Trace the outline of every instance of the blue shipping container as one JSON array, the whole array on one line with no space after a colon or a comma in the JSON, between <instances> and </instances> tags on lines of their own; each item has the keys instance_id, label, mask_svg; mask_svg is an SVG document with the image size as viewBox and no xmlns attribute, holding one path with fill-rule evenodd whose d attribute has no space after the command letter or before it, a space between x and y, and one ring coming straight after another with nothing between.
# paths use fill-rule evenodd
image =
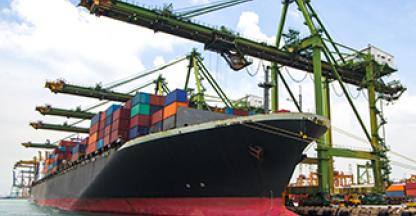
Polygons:
<instances>
[{"instance_id":1,"label":"blue shipping container","mask_svg":"<svg viewBox=\"0 0 416 216\"><path fill-rule=\"evenodd\" d=\"M114 104L112 105L108 108L107 108L106 112L106 116L108 116L112 115L112 113L119 109L120 107L121 109L121 105L118 105Z\"/></svg>"},{"instance_id":2,"label":"blue shipping container","mask_svg":"<svg viewBox=\"0 0 416 216\"><path fill-rule=\"evenodd\" d=\"M226 107L224 111L225 114L233 115L233 109L228 107Z\"/></svg>"},{"instance_id":3,"label":"blue shipping container","mask_svg":"<svg viewBox=\"0 0 416 216\"><path fill-rule=\"evenodd\" d=\"M103 148L104 144L104 140L102 139L98 140L98 141L96 145L96 148L97 150Z\"/></svg>"},{"instance_id":4,"label":"blue shipping container","mask_svg":"<svg viewBox=\"0 0 416 216\"><path fill-rule=\"evenodd\" d=\"M72 150L72 154L83 153L85 153L86 147L86 145L84 144L77 144Z\"/></svg>"},{"instance_id":5,"label":"blue shipping container","mask_svg":"<svg viewBox=\"0 0 416 216\"><path fill-rule=\"evenodd\" d=\"M99 123L100 117L101 112L97 113L96 116L95 114L91 120L91 126L95 125L98 121Z\"/></svg>"},{"instance_id":6,"label":"blue shipping container","mask_svg":"<svg viewBox=\"0 0 416 216\"><path fill-rule=\"evenodd\" d=\"M405 196L404 191L387 191L385 194L385 196L390 197L403 197Z\"/></svg>"},{"instance_id":7,"label":"blue shipping container","mask_svg":"<svg viewBox=\"0 0 416 216\"><path fill-rule=\"evenodd\" d=\"M111 125L112 121L112 116L107 116L107 117L105 121L105 126Z\"/></svg>"},{"instance_id":8,"label":"blue shipping container","mask_svg":"<svg viewBox=\"0 0 416 216\"><path fill-rule=\"evenodd\" d=\"M129 139L133 139L137 137L138 137L138 133L137 126L135 127L130 129L129 132Z\"/></svg>"},{"instance_id":9,"label":"blue shipping container","mask_svg":"<svg viewBox=\"0 0 416 216\"><path fill-rule=\"evenodd\" d=\"M140 103L141 104L149 104L150 102L150 94L141 92L139 92L133 97L132 102L132 106L136 105Z\"/></svg>"},{"instance_id":10,"label":"blue shipping container","mask_svg":"<svg viewBox=\"0 0 416 216\"><path fill-rule=\"evenodd\" d=\"M129 139L133 139L137 137L142 135L146 135L149 134L149 128L145 127L138 126L131 128L129 131Z\"/></svg>"},{"instance_id":11,"label":"blue shipping container","mask_svg":"<svg viewBox=\"0 0 416 216\"><path fill-rule=\"evenodd\" d=\"M66 150L65 146L59 146L59 151L63 152L67 151Z\"/></svg>"},{"instance_id":12,"label":"blue shipping container","mask_svg":"<svg viewBox=\"0 0 416 216\"><path fill-rule=\"evenodd\" d=\"M166 106L174 102L187 102L187 94L185 90L179 89L175 89L175 90L169 93L165 98L164 105Z\"/></svg>"},{"instance_id":13,"label":"blue shipping container","mask_svg":"<svg viewBox=\"0 0 416 216\"><path fill-rule=\"evenodd\" d=\"M163 130L163 121L159 122L158 122L150 127L149 132L150 133L155 133L159 132Z\"/></svg>"}]
</instances>

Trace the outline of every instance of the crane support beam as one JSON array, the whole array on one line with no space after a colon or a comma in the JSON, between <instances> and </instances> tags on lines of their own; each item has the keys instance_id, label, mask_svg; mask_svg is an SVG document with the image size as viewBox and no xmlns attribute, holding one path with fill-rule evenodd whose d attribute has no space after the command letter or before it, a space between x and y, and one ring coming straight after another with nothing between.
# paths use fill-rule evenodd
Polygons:
<instances>
[{"instance_id":1,"label":"crane support beam","mask_svg":"<svg viewBox=\"0 0 416 216\"><path fill-rule=\"evenodd\" d=\"M330 148L326 149L323 149L323 151L325 151L327 155L335 157L352 158L360 159L365 160L376 160L378 157L371 152L354 150L341 148Z\"/></svg>"},{"instance_id":2,"label":"crane support beam","mask_svg":"<svg viewBox=\"0 0 416 216\"><path fill-rule=\"evenodd\" d=\"M78 109L74 110L68 110L59 108L55 108L48 105L44 106L38 106L36 107L36 111L37 111L43 115L64 116L62 117L72 118L83 119L88 120L92 118L95 114L95 113L83 111Z\"/></svg>"},{"instance_id":3,"label":"crane support beam","mask_svg":"<svg viewBox=\"0 0 416 216\"><path fill-rule=\"evenodd\" d=\"M50 81L46 82L45 87L50 89L52 93L61 93L74 95L86 97L94 98L102 100L107 100L121 102L125 102L129 100L132 96L133 95L128 94L111 91L104 89L99 86L95 87L85 87L73 85L65 83L65 81L61 80L57 80L59 81Z\"/></svg>"},{"instance_id":4,"label":"crane support beam","mask_svg":"<svg viewBox=\"0 0 416 216\"><path fill-rule=\"evenodd\" d=\"M60 131L66 132L83 133L89 133L89 129L88 128L84 128L67 125L63 125L49 124L45 123L38 121L40 122L31 122L30 125L31 126L35 129L42 129Z\"/></svg>"},{"instance_id":5,"label":"crane support beam","mask_svg":"<svg viewBox=\"0 0 416 216\"><path fill-rule=\"evenodd\" d=\"M220 53L236 53L242 55L247 55L312 73L314 68L312 59L298 54L281 50L276 47L241 37L224 28L216 29L196 23L171 14L165 14L160 11L146 8L117 0L94 0L96 1L81 0L80 5L86 8L93 14L100 16L105 16L132 24L149 28L157 32L158 31L195 41L204 44L205 48ZM346 67L338 66L338 70L344 82L358 86L360 86L365 77L365 67L357 68L353 70ZM377 92L394 95L402 89L393 88L381 82L377 86ZM336 79L330 63L322 61L322 75L329 79Z\"/></svg>"},{"instance_id":6,"label":"crane support beam","mask_svg":"<svg viewBox=\"0 0 416 216\"><path fill-rule=\"evenodd\" d=\"M310 158L308 157L304 159L299 163L304 164L313 165L317 165L318 163L318 158Z\"/></svg>"},{"instance_id":7,"label":"crane support beam","mask_svg":"<svg viewBox=\"0 0 416 216\"><path fill-rule=\"evenodd\" d=\"M21 145L27 148L34 148L49 149L53 149L59 146L55 145L54 145L46 143L39 143L25 142L27 143L22 143Z\"/></svg>"}]
</instances>

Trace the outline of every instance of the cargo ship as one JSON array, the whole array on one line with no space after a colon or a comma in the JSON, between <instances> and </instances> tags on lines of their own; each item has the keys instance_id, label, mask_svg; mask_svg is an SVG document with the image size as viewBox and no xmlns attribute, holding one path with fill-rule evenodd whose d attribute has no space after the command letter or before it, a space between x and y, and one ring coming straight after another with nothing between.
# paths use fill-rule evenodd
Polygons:
<instances>
[{"instance_id":1,"label":"cargo ship","mask_svg":"<svg viewBox=\"0 0 416 216\"><path fill-rule=\"evenodd\" d=\"M72 211L144 215L293 215L284 206L282 195L295 167L302 159L302 153L306 146L318 138L327 130L328 122L325 118L313 114L297 113L284 113L247 115L241 116L242 111L215 112L190 108L185 99L178 99L178 91L174 91L175 96L166 96L163 108L150 114L151 100L134 99L143 97L142 92L122 107L112 106L92 119L89 140L78 143L70 155L64 154L65 148L60 147L61 153L55 151L54 162L45 167L45 175L34 183L31 189L31 200L40 205ZM126 135L129 127L127 142L112 141L115 133L119 139ZM120 118L130 118L122 128ZM96 135L104 130L104 138ZM144 121L148 125L147 130L143 130ZM80 150L85 149L83 156L78 155ZM114 128L105 132L111 124ZM150 108L143 108L147 102ZM87 144L83 149L78 146ZM105 120L103 116L114 121ZM111 140L104 143L103 139ZM144 117L147 112L149 118ZM137 117L141 120L132 120Z\"/></svg>"}]
</instances>

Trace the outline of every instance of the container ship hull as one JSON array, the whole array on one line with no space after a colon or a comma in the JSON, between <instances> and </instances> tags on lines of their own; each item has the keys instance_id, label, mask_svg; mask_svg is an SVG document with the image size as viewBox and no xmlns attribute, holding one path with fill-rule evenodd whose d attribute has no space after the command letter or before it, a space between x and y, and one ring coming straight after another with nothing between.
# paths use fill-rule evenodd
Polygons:
<instances>
[{"instance_id":1,"label":"container ship hull","mask_svg":"<svg viewBox=\"0 0 416 216\"><path fill-rule=\"evenodd\" d=\"M317 116L305 114L274 114L235 118L185 127L148 135L128 142L112 153L104 153L100 156L77 165L51 177L40 180L32 186L32 200L40 205L56 207L64 210L143 215L290 215L292 214L283 207L282 194L295 167L302 158L302 152L312 139L319 137L326 131L325 120Z\"/></svg>"}]
</instances>

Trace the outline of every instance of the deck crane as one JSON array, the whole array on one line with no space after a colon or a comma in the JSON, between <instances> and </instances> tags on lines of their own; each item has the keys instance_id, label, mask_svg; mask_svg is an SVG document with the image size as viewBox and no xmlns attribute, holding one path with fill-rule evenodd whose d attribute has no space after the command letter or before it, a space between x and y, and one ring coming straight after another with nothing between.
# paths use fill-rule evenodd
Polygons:
<instances>
[{"instance_id":1,"label":"deck crane","mask_svg":"<svg viewBox=\"0 0 416 216\"><path fill-rule=\"evenodd\" d=\"M59 146L49 143L51 142L39 143L25 142L21 144L23 147L30 148L34 148L49 149L53 149Z\"/></svg>"},{"instance_id":2,"label":"deck crane","mask_svg":"<svg viewBox=\"0 0 416 216\"><path fill-rule=\"evenodd\" d=\"M21 160L16 162L13 168L13 182L10 194L11 197L24 198L25 198L29 197L30 193L30 188L33 180L34 181L35 180L39 170L39 162L41 158L39 156L39 161L38 158L34 157L33 160Z\"/></svg>"},{"instance_id":3,"label":"deck crane","mask_svg":"<svg viewBox=\"0 0 416 216\"><path fill-rule=\"evenodd\" d=\"M372 161L373 172L375 177L375 192L382 192L384 188L384 182L388 181L388 161L385 153L387 149L383 139L377 134L380 127L379 120L384 118L380 117L376 104L377 100L383 99L389 101L397 100L406 89L397 81L386 83L382 78L397 71L389 61L389 56L384 62L377 58L378 50L371 46L364 50L356 50L335 42L329 34L319 17L308 0L284 0L281 17L275 44L274 46L244 38L223 27L217 29L196 23L177 14L164 13L159 10L146 8L118 0L81 0L80 5L84 7L97 16L105 16L113 19L148 28L158 32L162 32L204 44L205 48L218 53L222 55L234 70L242 69L249 64L245 57L250 56L269 61L273 63L271 76L273 85L272 92L272 111L278 111L278 79L281 67L285 66L314 74L315 107L317 114L330 118L330 111L329 82L336 80L340 85L368 141L372 145L373 152L359 152L346 149L337 149L332 147L332 135L330 130L318 142L318 154L319 190L325 194L333 191L333 178L332 157L358 157ZM364 88L368 90L371 132L369 132L346 89L345 84L349 84ZM301 40L294 31L284 35L283 32L288 9L291 4L295 4L305 20L305 24L311 35ZM280 42L282 38L288 39L293 38L285 46L281 47ZM341 53L341 49L348 52L347 56Z\"/></svg>"},{"instance_id":4,"label":"deck crane","mask_svg":"<svg viewBox=\"0 0 416 216\"><path fill-rule=\"evenodd\" d=\"M68 84L63 80L58 80L56 81L47 81L45 85L45 87L50 89L52 93L62 93L75 95L80 96L95 98L103 100L109 100L114 101L125 102L129 100L132 96L133 95L123 93L119 93L102 88L99 84L94 87L83 87L75 85Z\"/></svg>"},{"instance_id":5,"label":"deck crane","mask_svg":"<svg viewBox=\"0 0 416 216\"><path fill-rule=\"evenodd\" d=\"M88 120L92 118L95 114L95 113L90 112L86 111L82 111L80 107L79 107L74 110L70 110L58 108L53 107L49 105L44 105L46 106L37 106L35 110L44 115L63 116L69 118L73 118L84 119Z\"/></svg>"},{"instance_id":6,"label":"deck crane","mask_svg":"<svg viewBox=\"0 0 416 216\"><path fill-rule=\"evenodd\" d=\"M190 54L185 57L158 68L126 80L112 86L119 86L155 73L167 67L180 62L186 59L189 61L188 70L186 76L185 89L188 89L188 86L191 73L192 71L195 75L197 91L195 98L195 102L199 108L206 107L203 97L203 90L200 80L203 79L207 80L224 104L228 107L232 107L232 103L214 79L206 67L203 63L203 59L200 54L194 49ZM96 87L85 87L71 84L67 84L64 80L59 80L55 81L47 81L45 86L55 93L61 93L94 98L120 102L125 102L133 97L132 92L124 93L112 91L108 88L104 88L98 84ZM87 112L80 109L74 110L69 110L54 108L48 105L36 107L37 111L44 115L54 115L74 118L89 119L95 114L93 113ZM163 77L159 76L157 79L149 83L148 85L155 84L155 93L170 92L169 88L167 86Z\"/></svg>"},{"instance_id":7,"label":"deck crane","mask_svg":"<svg viewBox=\"0 0 416 216\"><path fill-rule=\"evenodd\" d=\"M114 101L121 102L125 102L133 97L132 93L142 88L140 87L127 93L123 93L117 92L110 90L112 89L148 76L173 65L174 65L187 59L187 57L181 57L170 62L166 64L145 72L135 76L127 78L112 84L107 87L104 87L98 84L94 87L86 87L68 84L63 80L52 81L48 81L45 83L45 87L50 89L51 92L56 93L70 94L73 95L94 98L104 100ZM153 84L153 82L145 86Z\"/></svg>"},{"instance_id":8,"label":"deck crane","mask_svg":"<svg viewBox=\"0 0 416 216\"><path fill-rule=\"evenodd\" d=\"M86 134L89 133L89 128L85 128L73 126L69 125L65 123L61 125L44 123L41 121L37 121L39 122L30 122L29 124L35 129L39 129L52 130L65 132L84 133Z\"/></svg>"}]
</instances>

